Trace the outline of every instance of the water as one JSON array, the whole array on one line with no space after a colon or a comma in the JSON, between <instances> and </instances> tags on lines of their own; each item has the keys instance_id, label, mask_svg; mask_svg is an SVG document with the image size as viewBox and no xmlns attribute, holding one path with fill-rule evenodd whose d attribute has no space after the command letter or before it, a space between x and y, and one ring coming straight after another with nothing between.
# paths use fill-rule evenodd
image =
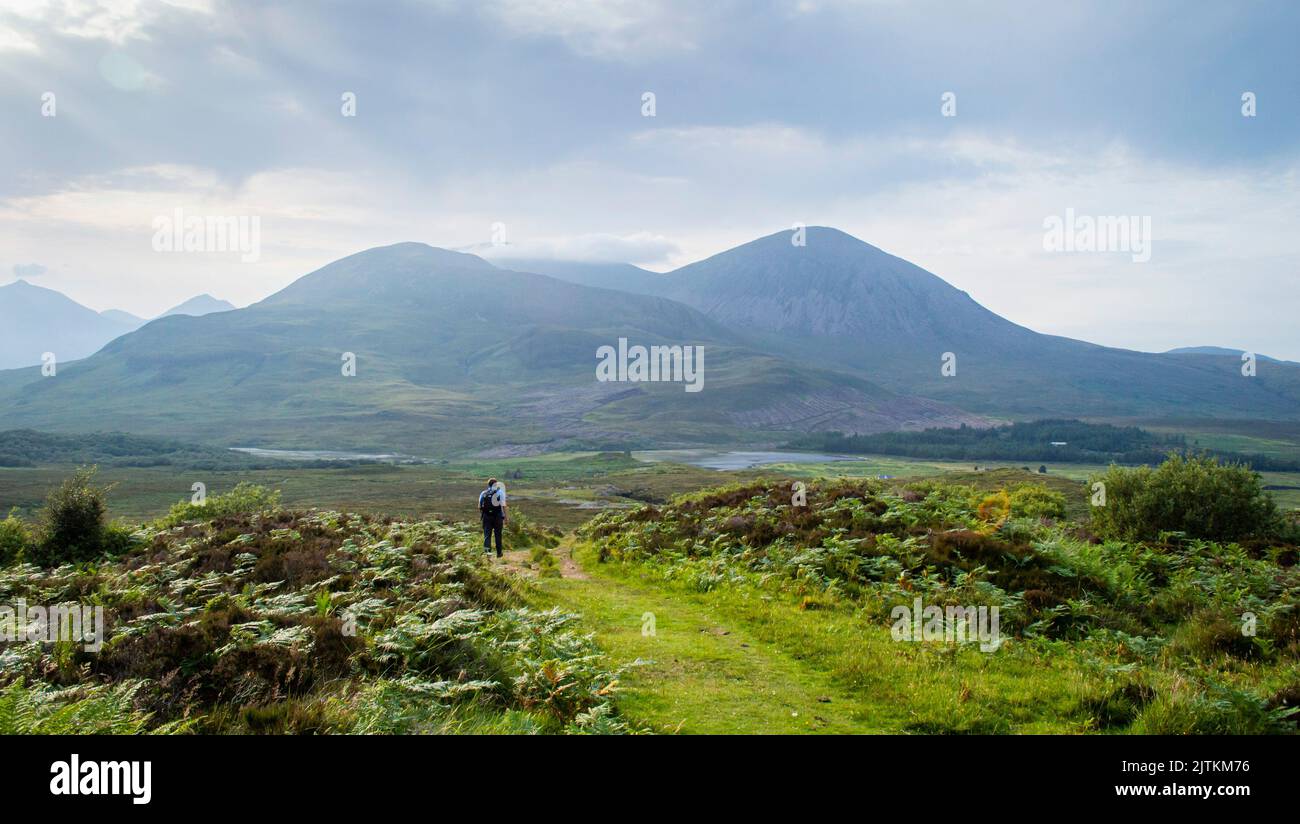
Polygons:
<instances>
[{"instance_id":1,"label":"water","mask_svg":"<svg viewBox=\"0 0 1300 824\"><path fill-rule=\"evenodd\" d=\"M357 453L327 450L286 450L255 448L232 448L232 450L258 457L295 461L325 460L342 461L374 461L394 463L427 463L425 459L406 455L383 453L379 454Z\"/></svg>"},{"instance_id":2,"label":"water","mask_svg":"<svg viewBox=\"0 0 1300 824\"><path fill-rule=\"evenodd\" d=\"M751 451L705 449L683 449L679 450L654 450L633 452L633 456L639 460L649 462L675 462L717 470L737 470L769 465L789 463L798 464L859 461L861 457L810 452ZM393 463L428 463L428 460L412 456L392 453L359 453L329 450L289 450L246 447L232 450L258 457L291 461L331 460L336 461L373 461Z\"/></svg>"},{"instance_id":3,"label":"water","mask_svg":"<svg viewBox=\"0 0 1300 824\"><path fill-rule=\"evenodd\" d=\"M756 451L730 451L703 449L657 450L634 452L632 456L639 460L653 462L669 461L717 470L737 470L769 465L789 463L798 464L855 461L864 460L860 457L809 452Z\"/></svg>"}]
</instances>

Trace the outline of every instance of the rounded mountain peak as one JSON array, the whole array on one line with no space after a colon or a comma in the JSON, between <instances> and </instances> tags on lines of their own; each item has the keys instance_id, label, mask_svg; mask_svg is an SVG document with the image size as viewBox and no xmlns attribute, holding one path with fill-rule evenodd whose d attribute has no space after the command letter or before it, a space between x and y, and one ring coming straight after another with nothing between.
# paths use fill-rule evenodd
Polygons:
<instances>
[{"instance_id":1,"label":"rounded mountain peak","mask_svg":"<svg viewBox=\"0 0 1300 824\"><path fill-rule=\"evenodd\" d=\"M311 302L342 295L357 295L388 296L396 299L436 280L455 281L498 270L486 260L474 255L432 246L421 242L401 242L385 246L370 248L335 261L300 278L285 288L261 302L266 305Z\"/></svg>"}]
</instances>

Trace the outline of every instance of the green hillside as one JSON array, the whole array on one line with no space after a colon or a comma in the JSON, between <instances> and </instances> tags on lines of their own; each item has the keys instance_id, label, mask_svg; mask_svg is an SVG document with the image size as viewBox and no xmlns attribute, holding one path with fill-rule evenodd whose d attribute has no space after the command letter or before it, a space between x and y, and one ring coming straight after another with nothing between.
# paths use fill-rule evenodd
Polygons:
<instances>
[{"instance_id":1,"label":"green hillside","mask_svg":"<svg viewBox=\"0 0 1300 824\"><path fill-rule=\"evenodd\" d=\"M755 349L700 313L674 301L564 283L545 276L500 270L476 257L416 244L399 244L355 254L312 273L252 307L199 317L166 317L112 343L90 359L62 365L54 378L33 369L0 376L0 407L9 426L63 431L120 430L224 445L401 451L430 457L487 447L543 452L564 446L715 443L767 439L822 426L859 432L980 420L935 402L899 395L859 378L808 367ZM622 338L633 344L704 346L704 392L686 392L681 382L643 383L597 382L596 351ZM355 377L342 375L344 353L356 355Z\"/></svg>"}]
</instances>

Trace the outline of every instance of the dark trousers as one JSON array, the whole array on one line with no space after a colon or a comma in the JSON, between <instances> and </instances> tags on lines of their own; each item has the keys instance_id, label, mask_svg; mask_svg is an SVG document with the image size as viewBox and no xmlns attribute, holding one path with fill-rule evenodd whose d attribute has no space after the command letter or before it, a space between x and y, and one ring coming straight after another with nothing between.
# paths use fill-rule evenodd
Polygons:
<instances>
[{"instance_id":1,"label":"dark trousers","mask_svg":"<svg viewBox=\"0 0 1300 824\"><path fill-rule=\"evenodd\" d=\"M491 549L491 537L495 535L496 553L499 558L502 554L502 532L504 519L499 516L495 517L483 517L482 522L484 537L484 549Z\"/></svg>"}]
</instances>

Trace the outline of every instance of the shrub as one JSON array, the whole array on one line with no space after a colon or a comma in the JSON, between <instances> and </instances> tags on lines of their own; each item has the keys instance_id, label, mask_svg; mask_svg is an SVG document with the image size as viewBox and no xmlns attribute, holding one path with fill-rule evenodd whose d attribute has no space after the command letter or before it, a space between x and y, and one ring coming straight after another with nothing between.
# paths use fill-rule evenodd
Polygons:
<instances>
[{"instance_id":1,"label":"shrub","mask_svg":"<svg viewBox=\"0 0 1300 824\"><path fill-rule=\"evenodd\" d=\"M102 554L105 548L106 520L106 488L93 485L96 467L81 467L50 493L40 515L39 538L25 555L25 559L42 566L54 566L91 560Z\"/></svg>"},{"instance_id":2,"label":"shrub","mask_svg":"<svg viewBox=\"0 0 1300 824\"><path fill-rule=\"evenodd\" d=\"M1243 464L1223 464L1209 456L1183 456L1174 454L1156 469L1148 467L1126 468L1112 465L1105 474L1092 480L1104 483L1105 505L1092 507L1092 530L1102 538L1125 540L1156 540L1163 532L1180 532L1190 537L1218 541L1233 540L1274 532L1279 524L1275 503L1262 488L1259 475Z\"/></svg>"},{"instance_id":3,"label":"shrub","mask_svg":"<svg viewBox=\"0 0 1300 824\"><path fill-rule=\"evenodd\" d=\"M187 501L180 501L172 506L168 514L157 523L164 528L177 526L189 521L212 519L219 516L253 514L278 510L280 506L280 493L259 485L242 482L226 493L207 497L202 505Z\"/></svg>"},{"instance_id":4,"label":"shrub","mask_svg":"<svg viewBox=\"0 0 1300 824\"><path fill-rule=\"evenodd\" d=\"M1062 519L1066 517L1066 499L1062 493L1053 491L1042 485L1025 483L1013 487L1009 492L1011 516L1018 517Z\"/></svg>"},{"instance_id":5,"label":"shrub","mask_svg":"<svg viewBox=\"0 0 1300 824\"><path fill-rule=\"evenodd\" d=\"M133 528L121 522L114 521L105 528L103 536L102 549L103 553L110 556L120 556L132 548L138 541Z\"/></svg>"},{"instance_id":6,"label":"shrub","mask_svg":"<svg viewBox=\"0 0 1300 824\"><path fill-rule=\"evenodd\" d=\"M508 520L503 531L503 537L508 547L515 549L538 547L548 548L558 544L558 539L544 529L525 517L523 513L512 509Z\"/></svg>"},{"instance_id":7,"label":"shrub","mask_svg":"<svg viewBox=\"0 0 1300 824\"><path fill-rule=\"evenodd\" d=\"M1000 490L987 496L978 504L977 516L981 521L999 527L1007 518L1011 511L1011 498L1005 490Z\"/></svg>"},{"instance_id":8,"label":"shrub","mask_svg":"<svg viewBox=\"0 0 1300 824\"><path fill-rule=\"evenodd\" d=\"M0 522L0 567L9 565L22 559L32 541L30 531L27 526L16 514L14 509L5 519Z\"/></svg>"}]
</instances>

